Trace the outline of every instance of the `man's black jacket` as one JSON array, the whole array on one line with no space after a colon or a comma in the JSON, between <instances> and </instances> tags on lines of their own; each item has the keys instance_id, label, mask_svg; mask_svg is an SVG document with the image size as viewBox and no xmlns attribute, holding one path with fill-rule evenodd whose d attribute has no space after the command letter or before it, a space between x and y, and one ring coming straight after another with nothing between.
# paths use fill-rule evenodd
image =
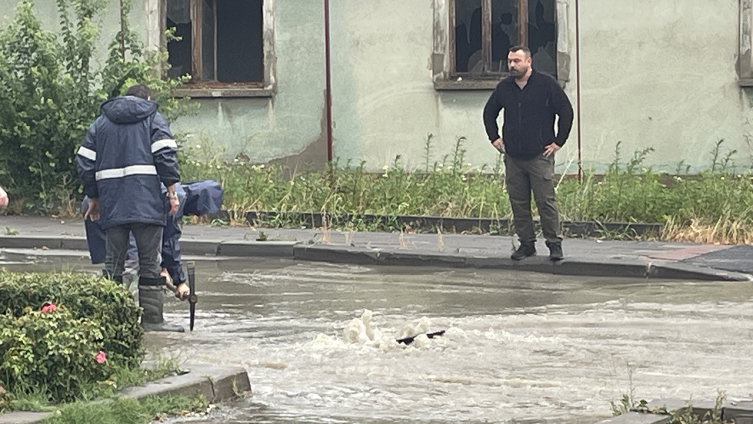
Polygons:
<instances>
[{"instance_id":1,"label":"man's black jacket","mask_svg":"<svg viewBox=\"0 0 753 424\"><path fill-rule=\"evenodd\" d=\"M571 131L573 120L573 110L570 102L563 90L553 78L534 70L525 87L521 90L512 76L501 81L498 85L485 106L483 116L487 134L491 142L500 138L497 120L500 110L504 109L504 118L502 139L507 154L516 159L530 159L543 153L545 146L553 142L560 146L564 145ZM557 136L554 132L555 115L559 116Z\"/></svg>"}]
</instances>

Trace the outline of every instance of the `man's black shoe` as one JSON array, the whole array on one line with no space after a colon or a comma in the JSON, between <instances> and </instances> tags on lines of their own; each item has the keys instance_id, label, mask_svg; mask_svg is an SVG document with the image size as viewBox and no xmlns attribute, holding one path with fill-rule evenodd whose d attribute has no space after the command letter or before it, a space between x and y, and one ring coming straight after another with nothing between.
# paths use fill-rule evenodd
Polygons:
<instances>
[{"instance_id":1,"label":"man's black shoe","mask_svg":"<svg viewBox=\"0 0 753 424\"><path fill-rule=\"evenodd\" d=\"M527 243L521 243L517 250L511 255L511 259L516 260L521 260L527 257L536 255L536 251L534 243L529 242Z\"/></svg>"},{"instance_id":2,"label":"man's black shoe","mask_svg":"<svg viewBox=\"0 0 753 424\"><path fill-rule=\"evenodd\" d=\"M549 256L550 260L554 261L558 261L563 259L564 257L561 243L554 243L546 242L547 245L550 251L550 255Z\"/></svg>"}]
</instances>

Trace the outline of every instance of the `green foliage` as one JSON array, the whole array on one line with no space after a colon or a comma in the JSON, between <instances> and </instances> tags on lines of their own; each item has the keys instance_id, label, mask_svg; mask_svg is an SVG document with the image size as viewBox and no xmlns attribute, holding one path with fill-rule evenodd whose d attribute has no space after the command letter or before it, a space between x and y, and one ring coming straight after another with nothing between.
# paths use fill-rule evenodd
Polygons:
<instances>
[{"instance_id":1,"label":"green foliage","mask_svg":"<svg viewBox=\"0 0 753 424\"><path fill-rule=\"evenodd\" d=\"M180 396L169 396L165 397L149 397L140 402L134 399L116 399L110 402L102 403L76 403L63 407L59 412L42 423L46 424L147 424L156 420L160 421L166 415L177 415L200 412L205 412L208 406L207 400L202 396L191 398Z\"/></svg>"},{"instance_id":2,"label":"green foliage","mask_svg":"<svg viewBox=\"0 0 753 424\"><path fill-rule=\"evenodd\" d=\"M289 176L280 165L253 165L241 157L229 162L223 159L225 154L206 140L181 151L182 172L186 180L213 179L221 183L225 191L225 206L239 216L248 211L273 211L281 214L267 225L295 227L300 226L291 213L326 212L330 217L329 226L363 230L376 230L376 226L357 220L338 222L337 215L375 214L389 217L397 215L422 215L455 217L512 218L500 161L490 172L471 172L464 164L464 138L459 138L452 152L430 166L431 134L426 141L424 166L429 172L409 172L403 167L399 156L379 174L366 172L364 162L354 166L336 162L325 170ZM643 149L623 163L619 142L615 150L615 158L603 176L586 173L583 184L574 179L563 179L556 188L562 220L581 221L671 224L684 229L696 224L714 226L722 218L730 228L716 238L700 241L753 242L753 193L750 176L736 175L730 161L732 152L721 153L722 142L717 142L713 148L711 170L692 176L659 174L644 164L652 149ZM611 233L604 231L605 238L632 238L632 233ZM387 225L388 230L399 230L396 225Z\"/></svg>"},{"instance_id":3,"label":"green foliage","mask_svg":"<svg viewBox=\"0 0 753 424\"><path fill-rule=\"evenodd\" d=\"M0 152L0 180L13 199L21 199L22 206L46 213L56 212L62 200L67 199L79 188L74 156L88 126L97 116L101 102L122 93L127 86L138 81L151 86L166 118L170 119L189 110L185 100L179 101L171 97L172 90L186 80L163 80L161 76L167 67L165 54L145 55L126 19L131 3L126 2L121 13L123 20L120 31L111 45L107 62L102 68L96 68L96 45L100 35L96 20L106 4L107 0L56 0L60 21L60 36L44 29L35 14L32 0L23 0L18 4L14 21L0 32Z\"/></svg>"},{"instance_id":4,"label":"green foliage","mask_svg":"<svg viewBox=\"0 0 753 424\"><path fill-rule=\"evenodd\" d=\"M143 332L139 324L140 310L129 293L122 287L110 281L80 274L18 274L0 271L0 350L0 384L13 393L27 393L42 389L53 402L75 399L90 385L108 379L117 368L138 368L143 356L141 341ZM107 360L104 365L96 362L98 351L104 351ZM55 304L58 310L42 313L44 304Z\"/></svg>"},{"instance_id":5,"label":"green foliage","mask_svg":"<svg viewBox=\"0 0 753 424\"><path fill-rule=\"evenodd\" d=\"M74 319L70 312L63 306L59 306L56 311L44 313L27 308L18 319L9 313L0 317L0 353L2 353L2 368L0 378L10 390L30 391L37 387L45 387L49 398L56 401L69 400L93 383L105 379L110 371L110 366L106 361L100 365L96 360L98 353L103 349L102 336L98 322L86 319L82 320Z\"/></svg>"},{"instance_id":6,"label":"green foliage","mask_svg":"<svg viewBox=\"0 0 753 424\"><path fill-rule=\"evenodd\" d=\"M465 162L464 138L459 138L451 154L445 155L441 162L435 162L428 173L411 173L404 169L399 155L390 166L385 166L381 174L367 173L363 162L354 167L349 162L342 166L337 162L320 172L312 172L289 176L280 165L254 165L240 158L230 161L223 160L223 153L205 142L184 149L181 153L182 176L185 180L214 179L223 186L225 206L237 212L256 210L287 212L325 212L333 217L341 214L414 215L503 217L509 215L509 205L501 173L470 173ZM297 226L299 224L281 216L280 221L272 224ZM356 221L347 223L358 229L374 229ZM331 222L336 225L345 223Z\"/></svg>"}]
</instances>

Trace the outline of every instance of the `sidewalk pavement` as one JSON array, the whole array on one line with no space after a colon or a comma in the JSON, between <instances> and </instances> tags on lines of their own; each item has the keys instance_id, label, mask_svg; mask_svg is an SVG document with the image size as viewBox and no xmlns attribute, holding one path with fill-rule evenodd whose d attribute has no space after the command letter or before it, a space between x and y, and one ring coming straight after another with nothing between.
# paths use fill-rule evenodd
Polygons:
<instances>
[{"instance_id":1,"label":"sidewalk pavement","mask_svg":"<svg viewBox=\"0 0 753 424\"><path fill-rule=\"evenodd\" d=\"M455 267L518 270L570 275L700 280L753 281L753 245L736 246L650 241L605 241L589 239L566 239L563 243L565 259L555 263L548 260L548 251L542 239L537 242L538 255L518 262L510 259L514 241L512 237L484 235L434 234L415 234L326 231L322 229L276 229L245 227L216 227L200 225L183 226L181 245L183 256L193 256L270 257L310 261L371 265ZM82 220L36 217L0 216L0 255L19 249L36 249L63 250L87 250Z\"/></svg>"}]
</instances>

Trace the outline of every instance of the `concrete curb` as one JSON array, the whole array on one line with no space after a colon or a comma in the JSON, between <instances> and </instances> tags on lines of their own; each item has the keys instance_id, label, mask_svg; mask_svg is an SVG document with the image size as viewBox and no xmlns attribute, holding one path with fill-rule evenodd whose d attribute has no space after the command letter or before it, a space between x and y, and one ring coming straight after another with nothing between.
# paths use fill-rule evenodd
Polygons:
<instances>
[{"instance_id":1,"label":"concrete curb","mask_svg":"<svg viewBox=\"0 0 753 424\"><path fill-rule=\"evenodd\" d=\"M202 395L210 402L221 402L232 398L243 392L249 392L251 389L249 377L245 369L241 367L225 367L200 364L186 365L189 372L186 374L169 377L149 383L145 386L132 387L121 391L122 396L141 400L146 397L153 396L178 395L190 397Z\"/></svg>"},{"instance_id":2,"label":"concrete curb","mask_svg":"<svg viewBox=\"0 0 753 424\"><path fill-rule=\"evenodd\" d=\"M716 406L715 402L707 401L695 402L691 404L685 401L678 399L663 399L648 402L647 406L648 410L653 411L663 410L670 414L682 414L691 408L694 415L702 419L711 414ZM753 424L753 401L740 401L736 402L726 401L721 406L721 419L726 422L733 422L736 424ZM632 412L601 421L596 424L661 424L670 422L672 416L665 414L658 414Z\"/></svg>"},{"instance_id":3,"label":"concrete curb","mask_svg":"<svg viewBox=\"0 0 753 424\"><path fill-rule=\"evenodd\" d=\"M391 249L387 250L339 245L306 244L292 241L246 241L192 240L181 240L181 250L184 255L235 257L286 258L296 260L364 265L425 267L478 268L535 272L554 274L605 277L623 277L715 281L753 281L753 275L731 272L667 261L651 261L647 259L607 259L603 260L588 258L569 257L553 264L546 256L538 256L515 262L507 257L476 255L465 253L421 252ZM88 249L85 237L11 236L0 236L0 248L13 249L61 249L86 251ZM54 256L48 251L44 256Z\"/></svg>"},{"instance_id":4,"label":"concrete curb","mask_svg":"<svg viewBox=\"0 0 753 424\"><path fill-rule=\"evenodd\" d=\"M672 417L668 415L645 414L643 413L631 412L629 413L620 415L606 420L600 421L596 424L662 424L669 423Z\"/></svg>"},{"instance_id":5,"label":"concrete curb","mask_svg":"<svg viewBox=\"0 0 753 424\"><path fill-rule=\"evenodd\" d=\"M150 396L173 396L180 395L190 397L204 395L209 402L217 403L232 399L242 394L251 392L251 386L247 371L241 367L226 367L202 364L187 364L186 368L189 372L183 375L173 376L155 381L143 386L133 387L123 390L120 394L124 397L140 400ZM29 424L38 423L50 417L53 413L17 412L0 414L0 424Z\"/></svg>"},{"instance_id":6,"label":"concrete curb","mask_svg":"<svg viewBox=\"0 0 753 424\"><path fill-rule=\"evenodd\" d=\"M40 412L10 412L12 413L0 414L0 424L31 424L38 423L45 420L53 415L53 413L47 412L42 413Z\"/></svg>"}]
</instances>

